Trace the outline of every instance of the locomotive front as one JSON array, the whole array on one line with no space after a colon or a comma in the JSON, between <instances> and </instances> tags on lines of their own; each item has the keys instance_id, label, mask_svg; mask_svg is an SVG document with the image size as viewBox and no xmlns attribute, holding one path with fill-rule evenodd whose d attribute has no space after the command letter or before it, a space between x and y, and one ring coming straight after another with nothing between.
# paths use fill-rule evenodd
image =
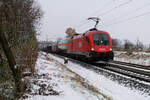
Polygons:
<instances>
[{"instance_id":1,"label":"locomotive front","mask_svg":"<svg viewBox=\"0 0 150 100\"><path fill-rule=\"evenodd\" d=\"M94 32L90 32L89 35L89 39L91 43L91 48L90 53L89 55L91 59L92 57L92 60L104 60L108 61L109 60L113 60L114 56L113 51L111 47L112 47L112 41L110 36L107 32L101 31L92 31Z\"/></svg>"}]
</instances>

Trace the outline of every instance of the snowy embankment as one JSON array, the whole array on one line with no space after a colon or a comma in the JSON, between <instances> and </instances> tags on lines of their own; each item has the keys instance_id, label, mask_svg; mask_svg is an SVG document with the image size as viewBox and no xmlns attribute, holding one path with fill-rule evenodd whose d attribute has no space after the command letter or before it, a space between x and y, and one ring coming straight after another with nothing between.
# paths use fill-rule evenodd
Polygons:
<instances>
[{"instance_id":1,"label":"snowy embankment","mask_svg":"<svg viewBox=\"0 0 150 100\"><path fill-rule=\"evenodd\" d=\"M114 60L119 61L130 63L143 65L150 66L150 53L142 52L134 52L130 53L123 51L114 51L115 56L114 59Z\"/></svg>"},{"instance_id":2,"label":"snowy embankment","mask_svg":"<svg viewBox=\"0 0 150 100\"><path fill-rule=\"evenodd\" d=\"M31 87L29 88L29 92L23 97L26 97L25 100L150 100L150 96L143 94L136 90L131 90L128 88L122 86L106 78L106 77L94 72L94 71L85 68L79 65L73 63L69 61L67 65L63 64L63 59L54 56L50 54L46 54L41 52L40 51L36 66L36 74L32 77L28 77L31 83Z\"/></svg>"}]
</instances>

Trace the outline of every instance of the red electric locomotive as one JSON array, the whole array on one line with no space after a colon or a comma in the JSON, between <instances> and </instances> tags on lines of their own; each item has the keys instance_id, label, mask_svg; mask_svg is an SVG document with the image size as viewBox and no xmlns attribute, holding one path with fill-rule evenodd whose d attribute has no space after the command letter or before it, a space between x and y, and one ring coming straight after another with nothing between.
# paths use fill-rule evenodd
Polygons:
<instances>
[{"instance_id":1,"label":"red electric locomotive","mask_svg":"<svg viewBox=\"0 0 150 100\"><path fill-rule=\"evenodd\" d=\"M102 31L96 29L96 27L99 22L99 18L93 17L88 19L89 20L94 20L96 23L94 28L83 34L76 34L69 39L68 53L71 54L75 55L79 57L81 57L81 59L85 59L91 61L96 61L103 60L107 61L109 60L113 60L114 56L114 54L112 50L112 41L110 36L109 33Z\"/></svg>"},{"instance_id":2,"label":"red electric locomotive","mask_svg":"<svg viewBox=\"0 0 150 100\"><path fill-rule=\"evenodd\" d=\"M110 35L106 32L97 30L96 29L92 29L94 30L91 30L83 34L77 35L75 35L69 39L69 43L68 52L69 54L78 55L78 57L80 57L84 59L88 58L86 59L92 61L105 60L113 60L114 55L111 46L112 48L112 43Z\"/></svg>"},{"instance_id":3,"label":"red electric locomotive","mask_svg":"<svg viewBox=\"0 0 150 100\"><path fill-rule=\"evenodd\" d=\"M71 37L69 39L59 40L55 46L55 49L57 46L57 49L55 51L58 53L65 53L70 56L77 57L75 58L82 59L88 61L93 61L91 62L103 60L107 61L109 60L113 60L114 56L114 54L112 48L112 43L111 39L110 34L104 31L97 30L96 27L99 21L99 19L97 18L89 18L91 19L97 22L96 23L95 28L91 29L83 34L75 34Z\"/></svg>"}]
</instances>

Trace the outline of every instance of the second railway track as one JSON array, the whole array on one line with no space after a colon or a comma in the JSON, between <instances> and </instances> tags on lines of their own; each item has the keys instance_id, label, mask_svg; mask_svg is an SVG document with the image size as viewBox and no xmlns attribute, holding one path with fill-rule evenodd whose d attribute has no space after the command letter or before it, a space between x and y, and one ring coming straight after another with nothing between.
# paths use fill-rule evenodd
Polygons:
<instances>
[{"instance_id":1,"label":"second railway track","mask_svg":"<svg viewBox=\"0 0 150 100\"><path fill-rule=\"evenodd\" d=\"M113 62L109 62L106 64L110 67L107 67L107 69L114 71L118 73L123 74L130 77L138 79L142 81L149 82L150 84L150 70L148 66L137 65L135 64L131 64L123 62L119 62L119 63L116 61L111 61Z\"/></svg>"}]
</instances>

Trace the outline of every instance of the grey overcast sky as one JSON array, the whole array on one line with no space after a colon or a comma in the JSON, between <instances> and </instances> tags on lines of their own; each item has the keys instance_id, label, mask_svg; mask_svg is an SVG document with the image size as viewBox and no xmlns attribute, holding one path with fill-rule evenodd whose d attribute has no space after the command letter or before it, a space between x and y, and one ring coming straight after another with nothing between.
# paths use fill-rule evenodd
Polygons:
<instances>
[{"instance_id":1,"label":"grey overcast sky","mask_svg":"<svg viewBox=\"0 0 150 100\"><path fill-rule=\"evenodd\" d=\"M127 39L133 42L134 42L138 39L144 43L146 44L150 44L150 0L37 0L41 6L42 9L44 13L44 16L41 23L42 23L41 28L41 36L38 38L41 40L54 40L60 37L64 37L66 35L65 32L66 28L70 27L75 28L78 33L81 33L87 31L88 29L93 27L94 23L95 22L85 20L89 17L98 16L101 20L100 25L99 23L98 29L106 31L110 33L110 34L113 38L117 38L122 40Z\"/></svg>"}]
</instances>

